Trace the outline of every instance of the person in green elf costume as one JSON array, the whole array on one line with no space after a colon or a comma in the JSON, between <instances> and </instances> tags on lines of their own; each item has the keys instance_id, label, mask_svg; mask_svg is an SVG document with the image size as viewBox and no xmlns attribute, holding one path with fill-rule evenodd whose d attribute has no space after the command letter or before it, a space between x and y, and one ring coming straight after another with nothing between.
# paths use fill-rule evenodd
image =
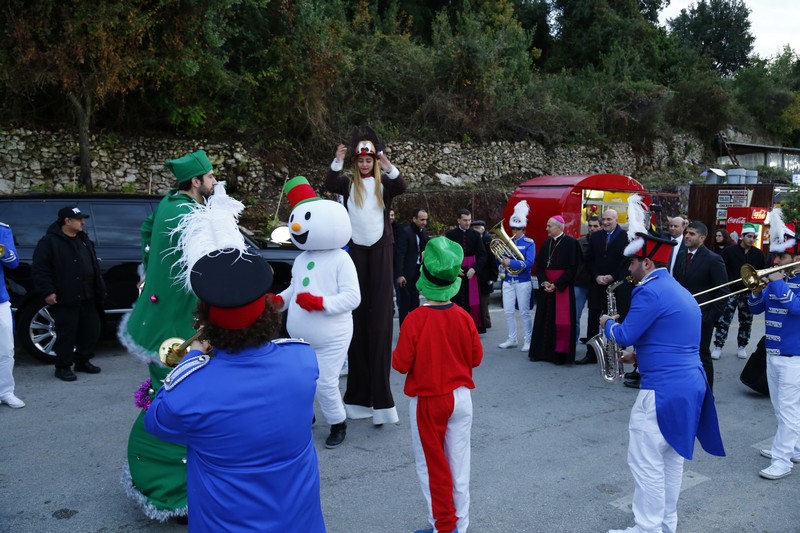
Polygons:
<instances>
[{"instance_id":1,"label":"person in green elf costume","mask_svg":"<svg viewBox=\"0 0 800 533\"><path fill-rule=\"evenodd\" d=\"M162 199L154 213L145 220L141 228L143 263L143 283L140 294L132 310L121 322L118 334L121 343L133 354L148 364L150 379L144 383L135 396L137 405L142 409L131 430L128 443L128 464L123 477L127 493L137 502L148 517L162 521L175 517L187 517L185 447L163 441L147 433L144 428L143 421L146 408L171 369L160 362L159 349L163 341L175 337L186 339L195 334L193 312L197 305L197 297L181 283L175 282L179 272L180 252L177 246L180 235L175 230L183 217L212 194L216 181L209 158L203 150L199 150L164 164L178 179L178 186Z\"/></svg>"}]
</instances>

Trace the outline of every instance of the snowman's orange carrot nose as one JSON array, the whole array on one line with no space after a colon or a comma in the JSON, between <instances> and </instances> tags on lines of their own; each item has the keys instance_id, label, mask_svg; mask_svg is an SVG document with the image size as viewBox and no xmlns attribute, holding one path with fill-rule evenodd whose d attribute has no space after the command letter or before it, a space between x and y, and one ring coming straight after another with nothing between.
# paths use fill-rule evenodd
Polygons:
<instances>
[{"instance_id":1,"label":"snowman's orange carrot nose","mask_svg":"<svg viewBox=\"0 0 800 533\"><path fill-rule=\"evenodd\" d=\"M297 232L301 230L301 226L298 222L294 222L291 226L292 231Z\"/></svg>"}]
</instances>

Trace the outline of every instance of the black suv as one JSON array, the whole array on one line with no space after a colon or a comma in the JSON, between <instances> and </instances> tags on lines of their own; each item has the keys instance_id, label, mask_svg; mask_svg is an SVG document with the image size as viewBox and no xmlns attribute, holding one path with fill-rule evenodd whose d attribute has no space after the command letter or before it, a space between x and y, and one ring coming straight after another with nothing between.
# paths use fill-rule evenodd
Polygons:
<instances>
[{"instance_id":1,"label":"black suv","mask_svg":"<svg viewBox=\"0 0 800 533\"><path fill-rule=\"evenodd\" d=\"M107 289L105 312L107 321L116 322L130 309L137 296L138 268L141 261L141 247L140 226L157 206L162 197L143 195L99 194L29 194L21 196L0 196L0 221L11 226L19 259L19 266L13 270L6 270L5 277L15 319L18 342L32 355L42 361L52 363L55 358L52 348L55 337L53 320L41 296L34 293L31 266L33 251L49 225L55 222L59 208L78 206L82 212L92 215L86 221L84 231L95 244ZM280 292L290 284L293 260L301 251L262 241L256 242L245 234L246 242L270 263L274 272L273 292Z\"/></svg>"}]
</instances>

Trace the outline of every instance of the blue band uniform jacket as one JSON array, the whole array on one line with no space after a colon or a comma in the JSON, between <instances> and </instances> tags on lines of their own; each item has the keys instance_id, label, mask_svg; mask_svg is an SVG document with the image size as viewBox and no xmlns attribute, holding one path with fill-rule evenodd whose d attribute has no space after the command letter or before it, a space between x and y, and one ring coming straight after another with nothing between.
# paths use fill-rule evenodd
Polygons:
<instances>
[{"instance_id":1,"label":"blue band uniform jacket","mask_svg":"<svg viewBox=\"0 0 800 533\"><path fill-rule=\"evenodd\" d=\"M659 268L647 275L633 290L631 307L623 323L608 320L605 325L605 336L621 346L635 346L642 388L655 390L657 420L659 428L666 441L684 458L692 459L695 437L706 452L719 456L725 456L713 398L699 356L701 313L693 297L668 272L666 268ZM676 334L678 325L680 334Z\"/></svg>"}]
</instances>

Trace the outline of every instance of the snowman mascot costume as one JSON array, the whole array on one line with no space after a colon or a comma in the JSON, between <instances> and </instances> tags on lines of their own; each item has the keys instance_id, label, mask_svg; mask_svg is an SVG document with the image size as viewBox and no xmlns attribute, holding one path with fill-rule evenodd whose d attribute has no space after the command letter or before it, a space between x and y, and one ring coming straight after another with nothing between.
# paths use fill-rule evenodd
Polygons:
<instances>
[{"instance_id":1,"label":"snowman mascot costume","mask_svg":"<svg viewBox=\"0 0 800 533\"><path fill-rule=\"evenodd\" d=\"M353 334L352 311L358 307L361 299L356 269L348 253L342 249L350 240L352 231L349 217L344 206L336 202L319 198L305 177L297 176L285 183L284 190L293 209L289 219L290 239L303 252L295 259L292 271L292 282L289 288L273 298L273 302L283 311L288 309L287 330L290 336L308 341L317 354L319 370L316 397L326 421L331 425L331 431L325 443L326 448L335 448L342 444L346 435L346 413L339 387L339 377Z\"/></svg>"}]
</instances>

